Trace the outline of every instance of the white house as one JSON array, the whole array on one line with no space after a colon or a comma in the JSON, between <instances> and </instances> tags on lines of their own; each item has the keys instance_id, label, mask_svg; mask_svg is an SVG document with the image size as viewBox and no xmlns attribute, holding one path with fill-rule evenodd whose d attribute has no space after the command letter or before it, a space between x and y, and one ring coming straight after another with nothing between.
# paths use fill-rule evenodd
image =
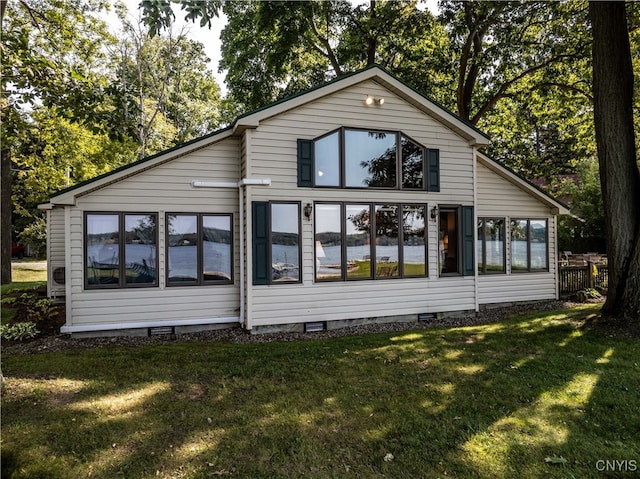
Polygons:
<instances>
[{"instance_id":1,"label":"white house","mask_svg":"<svg viewBox=\"0 0 640 479\"><path fill-rule=\"evenodd\" d=\"M557 298L556 236L557 214L568 214L568 208L479 151L489 140L485 135L376 65L238 117L233 125L57 193L42 208L47 210L48 232L49 294L66 301L66 323L61 332L96 335L153 333L158 328L179 332L238 324L251 331L332 328L362 319L408 320L461 311L477 311L485 304Z\"/></svg>"}]
</instances>

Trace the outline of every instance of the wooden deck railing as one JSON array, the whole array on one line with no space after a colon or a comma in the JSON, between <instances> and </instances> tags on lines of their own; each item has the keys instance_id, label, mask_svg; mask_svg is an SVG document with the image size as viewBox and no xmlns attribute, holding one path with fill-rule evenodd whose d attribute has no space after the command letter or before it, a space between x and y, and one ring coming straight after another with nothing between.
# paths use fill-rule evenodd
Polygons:
<instances>
[{"instance_id":1,"label":"wooden deck railing","mask_svg":"<svg viewBox=\"0 0 640 479\"><path fill-rule=\"evenodd\" d=\"M571 294L589 288L606 288L608 284L608 265L595 265L591 263L585 266L569 266L559 265L559 288L560 294ZM592 270L594 265L597 269L595 276Z\"/></svg>"}]
</instances>

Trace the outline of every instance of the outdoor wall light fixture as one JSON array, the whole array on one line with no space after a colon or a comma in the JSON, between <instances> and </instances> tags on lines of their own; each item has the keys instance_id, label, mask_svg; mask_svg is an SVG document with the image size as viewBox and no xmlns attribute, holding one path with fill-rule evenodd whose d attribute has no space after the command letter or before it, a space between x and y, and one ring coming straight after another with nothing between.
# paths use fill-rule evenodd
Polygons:
<instances>
[{"instance_id":1,"label":"outdoor wall light fixture","mask_svg":"<svg viewBox=\"0 0 640 479\"><path fill-rule=\"evenodd\" d=\"M438 210L437 206L433 206L431 210L430 211L430 216L431 220L435 222L438 216Z\"/></svg>"},{"instance_id":2,"label":"outdoor wall light fixture","mask_svg":"<svg viewBox=\"0 0 640 479\"><path fill-rule=\"evenodd\" d=\"M379 105L383 105L385 101L383 97L381 97L377 98L370 95L368 95L365 100L365 104L369 106L374 104L375 103Z\"/></svg>"},{"instance_id":3,"label":"outdoor wall light fixture","mask_svg":"<svg viewBox=\"0 0 640 479\"><path fill-rule=\"evenodd\" d=\"M304 206L303 211L304 215L307 220L310 222L313 209L312 205L309 203L308 203Z\"/></svg>"}]
</instances>

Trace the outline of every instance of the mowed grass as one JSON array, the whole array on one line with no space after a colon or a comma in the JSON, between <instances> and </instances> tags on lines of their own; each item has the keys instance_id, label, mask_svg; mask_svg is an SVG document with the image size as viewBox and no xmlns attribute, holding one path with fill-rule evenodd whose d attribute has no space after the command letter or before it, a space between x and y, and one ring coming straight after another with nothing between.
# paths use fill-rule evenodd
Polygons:
<instances>
[{"instance_id":1,"label":"mowed grass","mask_svg":"<svg viewBox=\"0 0 640 479\"><path fill-rule=\"evenodd\" d=\"M45 285L47 280L47 270L33 265L28 261L21 261L12 264L12 283L4 285L3 284L0 290L0 294L3 296L16 291L24 290L26 291L36 289Z\"/></svg>"},{"instance_id":2,"label":"mowed grass","mask_svg":"<svg viewBox=\"0 0 640 479\"><path fill-rule=\"evenodd\" d=\"M225 343L183 343L129 348L106 347L92 350L3 357L2 432L2 470L6 478L168 478L249 477L474 478L603 477L601 460L638 461L640 457L640 340L581 327L585 319L598 313L598 307L586 306L528 315L489 325L451 329L434 329L306 341L238 345Z\"/></svg>"}]
</instances>

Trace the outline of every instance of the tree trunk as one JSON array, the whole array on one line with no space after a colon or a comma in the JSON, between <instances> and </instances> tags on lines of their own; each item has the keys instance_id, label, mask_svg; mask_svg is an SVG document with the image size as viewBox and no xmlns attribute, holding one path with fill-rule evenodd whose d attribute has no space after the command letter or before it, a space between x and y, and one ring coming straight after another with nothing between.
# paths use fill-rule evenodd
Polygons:
<instances>
[{"instance_id":1,"label":"tree trunk","mask_svg":"<svg viewBox=\"0 0 640 479\"><path fill-rule=\"evenodd\" d=\"M12 202L11 195L12 185L11 162L11 151L7 148L3 148L0 153L1 160L0 167L1 172L0 191L0 258L0 284L8 284L12 282L11 261L12 233Z\"/></svg>"},{"instance_id":2,"label":"tree trunk","mask_svg":"<svg viewBox=\"0 0 640 479\"><path fill-rule=\"evenodd\" d=\"M376 54L377 48L378 34L377 27L375 27L372 34L371 28L368 33L369 35L367 41L367 66L372 65L376 62ZM372 25L375 25L375 20L377 16L376 7L376 0L370 0L370 18L372 21Z\"/></svg>"},{"instance_id":3,"label":"tree trunk","mask_svg":"<svg viewBox=\"0 0 640 479\"><path fill-rule=\"evenodd\" d=\"M629 317L637 321L640 317L640 174L636 159L633 116L633 73L624 2L601 2L591 1L589 7L593 38L593 74L594 116L605 220L609 269L609 283L607 300L602 311L604 315Z\"/></svg>"}]
</instances>

